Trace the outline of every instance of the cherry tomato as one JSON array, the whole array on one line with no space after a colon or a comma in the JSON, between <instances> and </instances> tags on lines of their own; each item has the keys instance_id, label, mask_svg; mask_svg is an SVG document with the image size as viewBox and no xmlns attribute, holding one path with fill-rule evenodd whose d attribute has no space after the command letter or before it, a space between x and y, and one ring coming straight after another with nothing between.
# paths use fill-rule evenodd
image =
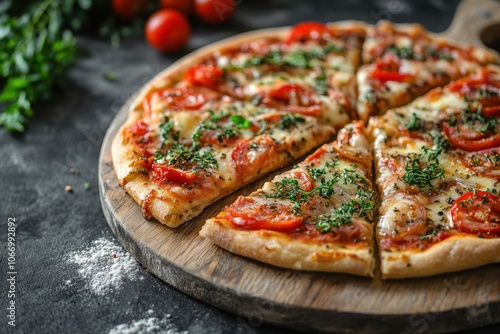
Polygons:
<instances>
[{"instance_id":1,"label":"cherry tomato","mask_svg":"<svg viewBox=\"0 0 500 334\"><path fill-rule=\"evenodd\" d=\"M268 93L268 97L263 100L263 104L264 104L270 107L274 107L279 109L310 116L318 117L321 110L320 99L314 92L302 86L295 84L286 84L272 90Z\"/></svg>"},{"instance_id":2,"label":"cherry tomato","mask_svg":"<svg viewBox=\"0 0 500 334\"><path fill-rule=\"evenodd\" d=\"M258 230L262 229L282 232L291 230L299 227L303 224L304 218L297 216L291 212L292 208L288 205L280 204L276 204L276 206L272 206L256 203L255 199L247 197L242 197L240 196L233 205L227 207L225 211L226 217L230 219L235 227L250 230Z\"/></svg>"},{"instance_id":3,"label":"cherry tomato","mask_svg":"<svg viewBox=\"0 0 500 334\"><path fill-rule=\"evenodd\" d=\"M489 236L500 236L500 197L491 193L482 191L475 192L468 192L459 197L453 204L449 212L449 216L450 220L455 227L462 232L478 235Z\"/></svg>"},{"instance_id":4,"label":"cherry tomato","mask_svg":"<svg viewBox=\"0 0 500 334\"><path fill-rule=\"evenodd\" d=\"M148 0L112 0L112 7L115 15L124 20L131 20L140 16L145 13L148 4Z\"/></svg>"},{"instance_id":5,"label":"cherry tomato","mask_svg":"<svg viewBox=\"0 0 500 334\"><path fill-rule=\"evenodd\" d=\"M472 136L469 132L465 133L461 132L457 126L451 126L447 123L444 123L443 126L444 132L450 142L453 146L466 151L478 151L500 146L500 134L495 134L491 135L478 133L477 137Z\"/></svg>"},{"instance_id":6,"label":"cherry tomato","mask_svg":"<svg viewBox=\"0 0 500 334\"><path fill-rule=\"evenodd\" d=\"M166 184L171 183L184 186L193 184L197 180L197 175L193 173L186 171L181 170L177 168L168 165L154 164L153 163L150 176L152 180L161 184Z\"/></svg>"},{"instance_id":7,"label":"cherry tomato","mask_svg":"<svg viewBox=\"0 0 500 334\"><path fill-rule=\"evenodd\" d=\"M145 99L143 104L145 112L150 113L152 112L151 107L151 101L154 99L159 99L163 104L164 102L166 108L174 110L197 110L201 108L211 96L212 94L207 93L191 88L183 88L179 89L166 89L150 93Z\"/></svg>"},{"instance_id":8,"label":"cherry tomato","mask_svg":"<svg viewBox=\"0 0 500 334\"><path fill-rule=\"evenodd\" d=\"M323 40L326 34L329 34L329 31L326 25L322 23L312 22L303 22L293 27L287 39L286 38L286 43L289 44L296 42L302 43L311 40Z\"/></svg>"},{"instance_id":9,"label":"cherry tomato","mask_svg":"<svg viewBox=\"0 0 500 334\"><path fill-rule=\"evenodd\" d=\"M154 13L148 20L146 24L145 31L146 39L151 46L161 52L172 52L180 50L186 45L191 33L191 29L188 21L182 14L174 10L166 9L161 9Z\"/></svg>"},{"instance_id":10,"label":"cherry tomato","mask_svg":"<svg viewBox=\"0 0 500 334\"><path fill-rule=\"evenodd\" d=\"M233 14L236 8L236 4L234 0L194 0L196 13L204 22L211 24L217 24L222 23L228 20Z\"/></svg>"},{"instance_id":11,"label":"cherry tomato","mask_svg":"<svg viewBox=\"0 0 500 334\"><path fill-rule=\"evenodd\" d=\"M194 5L194 4L193 0L160 0L160 7L165 8L176 10L187 16L191 15L193 11Z\"/></svg>"},{"instance_id":12,"label":"cherry tomato","mask_svg":"<svg viewBox=\"0 0 500 334\"><path fill-rule=\"evenodd\" d=\"M216 66L212 65L206 65L202 64L191 68L184 74L184 80L196 86L202 86L213 89L216 89L222 81L223 71Z\"/></svg>"}]
</instances>

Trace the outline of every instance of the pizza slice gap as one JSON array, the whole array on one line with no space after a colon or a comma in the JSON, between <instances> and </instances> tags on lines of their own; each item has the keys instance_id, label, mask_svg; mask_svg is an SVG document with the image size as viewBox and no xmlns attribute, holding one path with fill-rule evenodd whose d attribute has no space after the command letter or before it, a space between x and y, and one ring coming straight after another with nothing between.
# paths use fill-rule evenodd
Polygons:
<instances>
[{"instance_id":1,"label":"pizza slice gap","mask_svg":"<svg viewBox=\"0 0 500 334\"><path fill-rule=\"evenodd\" d=\"M359 117L366 121L370 116L384 113L388 109L401 106L426 93L436 87L445 85L451 81L471 74L481 67L490 64L499 62L498 54L483 48L456 44L446 39L437 37L425 31L423 27L417 24L394 25L386 21L381 21L375 26L367 28L367 36L363 45L362 58L364 64L357 73L357 78L359 95L357 102Z\"/></svg>"},{"instance_id":2,"label":"pizza slice gap","mask_svg":"<svg viewBox=\"0 0 500 334\"><path fill-rule=\"evenodd\" d=\"M490 66L444 87L435 89L404 107L390 110L384 116L370 120L368 131L374 144L376 180L381 196L380 216L376 231L381 261L382 278L399 278L427 276L473 268L500 261L500 67Z\"/></svg>"},{"instance_id":3,"label":"pizza slice gap","mask_svg":"<svg viewBox=\"0 0 500 334\"><path fill-rule=\"evenodd\" d=\"M141 205L144 216L153 217L170 227L176 227L201 213L203 209L220 198L303 155L330 139L336 132L332 126L321 123L318 118L254 105L243 101L237 101L219 92L204 87L192 86L183 81L175 85L162 88L156 87L142 97L113 142L112 151L115 170L121 186Z\"/></svg>"},{"instance_id":4,"label":"pizza slice gap","mask_svg":"<svg viewBox=\"0 0 500 334\"><path fill-rule=\"evenodd\" d=\"M265 183L263 187L247 196L241 196L232 204L228 206L214 218L208 220L199 234L231 252L279 267L300 270L347 273L364 276L372 276L375 263L373 247L373 228L372 223L374 203L371 179L372 156L369 144L364 134L364 122L358 121L348 125L340 131L336 141L324 145L292 169L276 176L272 181Z\"/></svg>"},{"instance_id":5,"label":"pizza slice gap","mask_svg":"<svg viewBox=\"0 0 500 334\"><path fill-rule=\"evenodd\" d=\"M300 24L278 37L261 38L246 42L227 49L222 49L205 58L201 63L188 70L184 79L194 85L209 87L240 100L250 101L253 105L268 107L315 117L321 116L322 121L339 129L356 117L355 105L356 101L356 87L355 72L359 66L361 47L365 32L365 26L355 22L328 25L310 22Z\"/></svg>"}]
</instances>

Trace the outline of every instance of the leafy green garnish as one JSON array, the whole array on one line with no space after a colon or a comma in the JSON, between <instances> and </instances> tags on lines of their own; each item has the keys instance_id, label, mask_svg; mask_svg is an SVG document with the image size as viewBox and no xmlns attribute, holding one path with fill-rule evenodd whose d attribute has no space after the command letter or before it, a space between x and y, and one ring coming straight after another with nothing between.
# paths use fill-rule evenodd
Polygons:
<instances>
[{"instance_id":1,"label":"leafy green garnish","mask_svg":"<svg viewBox=\"0 0 500 334\"><path fill-rule=\"evenodd\" d=\"M339 173L334 173L330 179L326 179L322 176L327 174L326 168L333 167L338 163L335 159L331 163L327 162L323 168L317 169L310 169L309 171L315 180L321 177L320 185L310 191L306 191L300 188L298 180L286 178L274 183L276 189L274 194L266 195L269 198L282 198L287 199L293 202L292 213L299 213L301 209L301 205L309 201L309 198L317 194L322 198L329 199L335 194L334 185L342 179L344 184L354 184L358 187L354 198L346 202L339 208L334 210L329 214L320 215L316 217L316 227L324 233L329 231L334 227L352 222L353 216L359 216L371 221L371 212L374 206L373 199L373 192L365 178L357 173L353 170L344 169Z\"/></svg>"},{"instance_id":2,"label":"leafy green garnish","mask_svg":"<svg viewBox=\"0 0 500 334\"><path fill-rule=\"evenodd\" d=\"M446 139L438 134L433 136L434 144L432 148L422 146L422 153L421 153L410 158L405 165L405 174L403 177L404 182L411 186L416 186L422 191L435 189L432 183L433 180L444 177L444 169L439 162L439 156L443 150L447 148L448 143Z\"/></svg>"},{"instance_id":3,"label":"leafy green garnish","mask_svg":"<svg viewBox=\"0 0 500 334\"><path fill-rule=\"evenodd\" d=\"M329 86L327 82L327 77L325 72L322 72L320 75L315 78L315 90L318 94L322 95L326 95Z\"/></svg>"},{"instance_id":4,"label":"leafy green garnish","mask_svg":"<svg viewBox=\"0 0 500 334\"><path fill-rule=\"evenodd\" d=\"M302 123L305 122L305 118L299 115L293 114L286 114L275 126L282 130L289 129L293 127L297 126L298 123Z\"/></svg>"},{"instance_id":5,"label":"leafy green garnish","mask_svg":"<svg viewBox=\"0 0 500 334\"><path fill-rule=\"evenodd\" d=\"M179 132L174 130L174 121L170 119L169 121L168 116L163 123L159 126L160 130L160 134L162 139L160 147L161 146L162 147L165 145L170 143L170 138L171 140L172 138L173 142L177 142L179 139Z\"/></svg>"},{"instance_id":6,"label":"leafy green garnish","mask_svg":"<svg viewBox=\"0 0 500 334\"><path fill-rule=\"evenodd\" d=\"M312 66L311 61L315 59L322 59L331 53L342 53L346 50L340 46L332 44L325 45L326 46L309 50L296 50L286 55L280 50L274 50L270 51L264 55L255 56L247 60L241 64L229 64L223 69L230 70L236 70L250 67L263 65L265 64L273 66L287 66L297 68L311 68Z\"/></svg>"},{"instance_id":7,"label":"leafy green garnish","mask_svg":"<svg viewBox=\"0 0 500 334\"><path fill-rule=\"evenodd\" d=\"M171 149L170 149L163 155L159 150L155 154L154 162L157 163L165 162L180 168L183 169L204 169L208 168L217 169L219 168L218 162L211 150L207 150L200 152L195 145L190 148L178 144L174 144Z\"/></svg>"},{"instance_id":8,"label":"leafy green garnish","mask_svg":"<svg viewBox=\"0 0 500 334\"><path fill-rule=\"evenodd\" d=\"M409 130L412 131L418 130L422 128L423 124L422 120L414 113L412 113L412 115L405 127Z\"/></svg>"},{"instance_id":9,"label":"leafy green garnish","mask_svg":"<svg viewBox=\"0 0 500 334\"><path fill-rule=\"evenodd\" d=\"M396 55L398 58L403 59L415 59L416 56L414 52L408 47L401 47L391 46L386 50Z\"/></svg>"},{"instance_id":10,"label":"leafy green garnish","mask_svg":"<svg viewBox=\"0 0 500 334\"><path fill-rule=\"evenodd\" d=\"M250 127L252 123L250 121L239 115L232 115L230 118L231 122L235 124L239 129L246 129Z\"/></svg>"},{"instance_id":11,"label":"leafy green garnish","mask_svg":"<svg viewBox=\"0 0 500 334\"><path fill-rule=\"evenodd\" d=\"M476 111L472 111L470 107L467 107L462 113L462 119L464 123L471 129L475 129L479 132L483 133L490 132L494 132L496 128L498 123L496 117L484 117L480 108ZM477 128L477 124L481 125Z\"/></svg>"}]
</instances>

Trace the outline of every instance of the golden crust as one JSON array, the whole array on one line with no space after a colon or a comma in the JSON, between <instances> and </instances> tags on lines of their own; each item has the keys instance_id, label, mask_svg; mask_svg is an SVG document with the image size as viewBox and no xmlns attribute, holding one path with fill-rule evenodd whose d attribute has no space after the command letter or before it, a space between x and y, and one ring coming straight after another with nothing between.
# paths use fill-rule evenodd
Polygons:
<instances>
[{"instance_id":1,"label":"golden crust","mask_svg":"<svg viewBox=\"0 0 500 334\"><path fill-rule=\"evenodd\" d=\"M486 264L500 262L500 238L490 239L484 239L471 236L454 236L437 243L424 251L415 250L411 250L396 252L389 252L385 251L381 252L381 266L382 278L386 279L391 278L402 278L430 276L448 272L453 272L478 267Z\"/></svg>"},{"instance_id":2,"label":"golden crust","mask_svg":"<svg viewBox=\"0 0 500 334\"><path fill-rule=\"evenodd\" d=\"M216 217L207 221L200 232L200 235L211 240L218 245L231 252L279 267L298 270L306 270L328 272L340 272L373 277L375 261L370 247L362 248L354 246L347 247L332 245L328 246L291 239L282 233L262 230L258 231L246 231L233 229L225 219Z\"/></svg>"}]
</instances>

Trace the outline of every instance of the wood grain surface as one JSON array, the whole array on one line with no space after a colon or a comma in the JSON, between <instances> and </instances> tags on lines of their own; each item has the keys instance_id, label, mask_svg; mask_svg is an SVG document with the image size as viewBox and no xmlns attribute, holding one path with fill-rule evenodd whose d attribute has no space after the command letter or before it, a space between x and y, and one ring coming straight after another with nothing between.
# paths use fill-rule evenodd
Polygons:
<instances>
[{"instance_id":1,"label":"wood grain surface","mask_svg":"<svg viewBox=\"0 0 500 334\"><path fill-rule=\"evenodd\" d=\"M350 333L413 332L446 332L500 322L500 265L491 265L471 270L426 278L382 281L378 269L374 279L340 274L330 274L294 271L277 268L232 254L216 246L197 234L206 220L214 216L225 206L233 202L239 194L247 194L256 189L278 172L248 186L208 207L200 216L175 229L171 229L153 220L147 221L142 215L140 206L120 188L113 170L111 155L111 143L120 126L126 121L134 96L122 108L112 123L104 139L99 164L99 176L101 204L108 223L122 245L148 270L169 284L198 299L239 315L241 321L252 328L266 322L298 330L331 331ZM494 4L495 15L500 15L498 2L469 0L462 4L456 16L470 17L472 3L476 12L480 3ZM464 30L455 18L448 31L449 35L457 39ZM181 63L188 63L185 58Z\"/></svg>"}]
</instances>

